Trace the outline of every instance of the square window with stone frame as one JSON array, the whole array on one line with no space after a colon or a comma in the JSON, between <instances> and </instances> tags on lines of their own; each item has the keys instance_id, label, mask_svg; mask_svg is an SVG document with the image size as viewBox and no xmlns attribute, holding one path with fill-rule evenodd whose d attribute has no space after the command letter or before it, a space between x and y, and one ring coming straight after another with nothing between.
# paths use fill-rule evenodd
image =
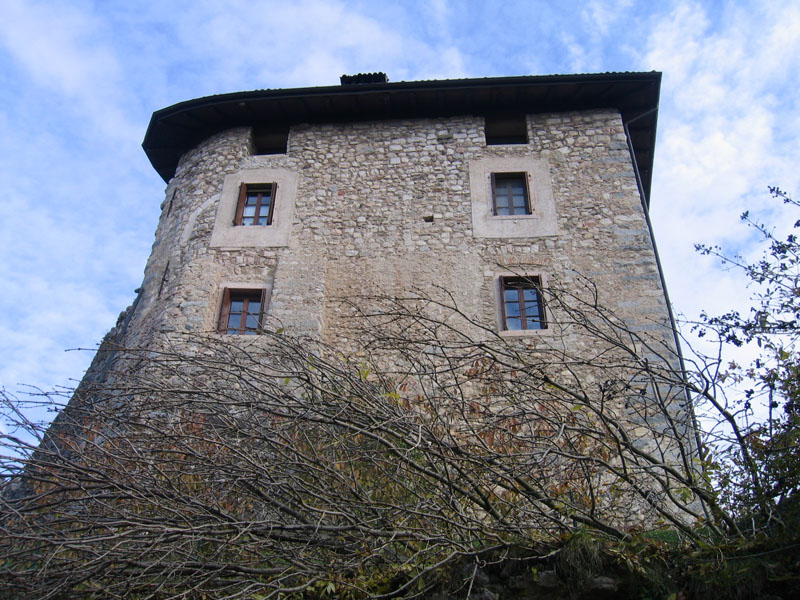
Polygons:
<instances>
[{"instance_id":1,"label":"square window with stone frame","mask_svg":"<svg viewBox=\"0 0 800 600\"><path fill-rule=\"evenodd\" d=\"M235 226L267 226L272 225L277 184L261 184L243 183L240 188L240 194L234 222Z\"/></svg>"},{"instance_id":2,"label":"square window with stone frame","mask_svg":"<svg viewBox=\"0 0 800 600\"><path fill-rule=\"evenodd\" d=\"M260 332L264 312L265 298L265 289L225 289L220 313L218 329L220 333L231 335L254 335Z\"/></svg>"},{"instance_id":3,"label":"square window with stone frame","mask_svg":"<svg viewBox=\"0 0 800 600\"><path fill-rule=\"evenodd\" d=\"M528 215L532 214L527 174L522 172L514 173L491 173L493 212L494 216L513 216Z\"/></svg>"},{"instance_id":4,"label":"square window with stone frame","mask_svg":"<svg viewBox=\"0 0 800 600\"><path fill-rule=\"evenodd\" d=\"M544 303L542 294L541 279L535 276L527 276L523 277L502 277L500 281L502 298L502 317L503 329L508 331L531 330L542 330L547 328Z\"/></svg>"}]
</instances>

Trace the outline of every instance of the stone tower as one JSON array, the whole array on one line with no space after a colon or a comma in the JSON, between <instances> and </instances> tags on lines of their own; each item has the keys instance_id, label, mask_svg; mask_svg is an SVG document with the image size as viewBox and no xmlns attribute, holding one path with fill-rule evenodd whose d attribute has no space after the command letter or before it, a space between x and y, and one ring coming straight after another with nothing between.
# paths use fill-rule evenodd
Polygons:
<instances>
[{"instance_id":1,"label":"stone tower","mask_svg":"<svg viewBox=\"0 0 800 600\"><path fill-rule=\"evenodd\" d=\"M152 338L175 331L256 335L261 324L335 343L346 342L332 298L380 292L389 294L435 286L450 291L461 309L495 327L500 336L535 338L554 333L541 294L553 280L568 284L574 272L593 279L609 304L635 322L668 321L669 312L647 215L661 74L641 73L497 78L388 83L383 73L342 77L342 86L234 93L191 100L155 112L142 145L156 170L168 184L154 244L137 301L118 327L116 341L124 345L147 345Z\"/></svg>"},{"instance_id":2,"label":"stone tower","mask_svg":"<svg viewBox=\"0 0 800 600\"><path fill-rule=\"evenodd\" d=\"M689 402L648 215L660 73L603 74L388 83L383 73L342 77L342 86L233 93L184 102L154 113L143 146L167 186L151 256L137 298L108 334L86 376L15 483L4 490L23 531L18 538L37 540L23 585L64 590L111 589L116 597L185 596L209 589L219 597L268 597L347 589L381 597L397 591L422 597L443 565L462 559L472 575L457 576L458 594L469 596L476 570L503 549L503 557L553 555L548 544L584 527L622 540L634 531L669 525L691 534L704 488L698 483Z\"/></svg>"}]
</instances>

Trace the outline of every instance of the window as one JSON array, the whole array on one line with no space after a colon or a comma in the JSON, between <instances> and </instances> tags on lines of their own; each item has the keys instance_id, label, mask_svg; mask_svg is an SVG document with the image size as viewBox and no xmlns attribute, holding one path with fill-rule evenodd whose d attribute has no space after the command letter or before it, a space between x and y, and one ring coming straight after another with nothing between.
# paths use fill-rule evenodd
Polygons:
<instances>
[{"instance_id":1,"label":"window","mask_svg":"<svg viewBox=\"0 0 800 600\"><path fill-rule=\"evenodd\" d=\"M253 335L260 332L263 312L265 291L260 289L254 290L242 290L226 289L224 295L219 322L219 332L231 335Z\"/></svg>"},{"instance_id":2,"label":"window","mask_svg":"<svg viewBox=\"0 0 800 600\"><path fill-rule=\"evenodd\" d=\"M276 184L248 184L241 184L240 195L234 225L241 226L264 226L272 224Z\"/></svg>"},{"instance_id":3,"label":"window","mask_svg":"<svg viewBox=\"0 0 800 600\"><path fill-rule=\"evenodd\" d=\"M524 114L520 115L494 115L485 117L485 136L487 145L520 144L528 144L526 119Z\"/></svg>"},{"instance_id":4,"label":"window","mask_svg":"<svg viewBox=\"0 0 800 600\"><path fill-rule=\"evenodd\" d=\"M493 214L497 216L524 215L531 215L526 173L492 173Z\"/></svg>"},{"instance_id":5,"label":"window","mask_svg":"<svg viewBox=\"0 0 800 600\"><path fill-rule=\"evenodd\" d=\"M503 321L503 328L510 331L521 330L541 330L547 328L543 301L541 291L541 281L539 277L501 277Z\"/></svg>"}]
</instances>

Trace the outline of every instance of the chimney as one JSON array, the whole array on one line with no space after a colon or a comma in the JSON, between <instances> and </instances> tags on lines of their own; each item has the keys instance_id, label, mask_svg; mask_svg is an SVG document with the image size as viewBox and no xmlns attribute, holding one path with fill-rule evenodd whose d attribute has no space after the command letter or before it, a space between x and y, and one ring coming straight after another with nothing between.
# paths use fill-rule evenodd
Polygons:
<instances>
[{"instance_id":1,"label":"chimney","mask_svg":"<svg viewBox=\"0 0 800 600\"><path fill-rule=\"evenodd\" d=\"M388 83L388 78L386 74L382 72L377 72L373 73L360 73L353 75L342 75L340 78L340 82L342 86L349 85L369 84L384 83Z\"/></svg>"}]
</instances>

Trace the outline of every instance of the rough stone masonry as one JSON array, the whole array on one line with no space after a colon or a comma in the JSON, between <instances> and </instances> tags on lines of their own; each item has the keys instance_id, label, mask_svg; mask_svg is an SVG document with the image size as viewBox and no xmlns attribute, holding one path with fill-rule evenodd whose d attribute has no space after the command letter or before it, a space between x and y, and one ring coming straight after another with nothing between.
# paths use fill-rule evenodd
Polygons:
<instances>
[{"instance_id":1,"label":"rough stone masonry","mask_svg":"<svg viewBox=\"0 0 800 600\"><path fill-rule=\"evenodd\" d=\"M482 116L466 116L297 125L290 128L286 154L254 154L251 127L233 127L209 137L183 155L169 184L138 304L129 324L127 343L142 344L164 332L216 332L224 289L266 289L265 322L281 325L287 332L336 341L341 334L336 298L371 293L397 294L436 285L453 293L460 308L503 331L498 282L503 275L521 274L568 285L576 273L591 279L601 291L603 302L643 328L668 321L666 302L620 114L615 109L526 115L528 144L487 145ZM273 224L264 228L231 226L240 184L278 181ZM532 214L513 217L491 215L491 172L526 173ZM532 337L554 334L553 328L504 334Z\"/></svg>"}]
</instances>

